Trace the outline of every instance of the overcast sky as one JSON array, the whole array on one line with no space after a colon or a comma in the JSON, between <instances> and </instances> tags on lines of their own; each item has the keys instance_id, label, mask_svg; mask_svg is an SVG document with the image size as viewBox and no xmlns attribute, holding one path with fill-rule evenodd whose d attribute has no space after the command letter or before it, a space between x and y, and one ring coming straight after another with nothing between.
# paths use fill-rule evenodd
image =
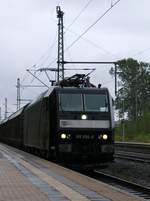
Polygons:
<instances>
[{"instance_id":1,"label":"overcast sky","mask_svg":"<svg viewBox=\"0 0 150 201\"><path fill-rule=\"evenodd\" d=\"M21 78L21 84L40 84L31 77L25 70L35 65L36 65L36 69L47 67L56 67L57 47L57 29L56 6L59 5L64 12L64 28L67 30L64 36L65 38L65 48L67 48L71 43L103 14L116 0L113 1L109 0L74 0L16 0L0 0L0 54L0 107L2 107L2 116L4 116L4 98L8 97L8 108L9 112L15 111L16 107L16 86L15 88L17 78ZM122 0L115 6L94 26L77 42L69 50L65 52L65 60L78 61L116 61L120 59L131 57L146 62L150 62L149 56L150 54L150 11L149 13L150 4L149 0ZM110 77L108 72L111 66L103 66L85 65L84 67L96 67L97 69L93 74L91 79L93 83L98 84L99 82L110 89L113 96L114 94L114 80ZM31 99L36 96L41 91L45 88L21 88L21 98ZM42 72L39 77L48 84L48 80ZM83 67L79 65L74 65L75 68ZM79 16L73 24L72 23L77 16ZM50 78L54 78L52 74ZM66 76L69 74L66 71Z\"/></svg>"}]
</instances>

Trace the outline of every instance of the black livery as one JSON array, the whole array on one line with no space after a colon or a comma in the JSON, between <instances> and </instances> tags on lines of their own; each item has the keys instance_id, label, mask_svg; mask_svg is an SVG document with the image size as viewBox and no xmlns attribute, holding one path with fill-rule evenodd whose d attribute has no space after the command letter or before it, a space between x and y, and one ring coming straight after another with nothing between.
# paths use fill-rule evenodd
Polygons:
<instances>
[{"instance_id":1,"label":"black livery","mask_svg":"<svg viewBox=\"0 0 150 201\"><path fill-rule=\"evenodd\" d=\"M82 167L93 168L107 162L113 161L114 147L114 127L113 112L112 99L107 88L85 87L52 86L48 90L41 94L38 98L31 102L9 117L1 122L0 127L0 140L5 143L24 149L32 153L38 154L49 159L75 166Z\"/></svg>"}]
</instances>

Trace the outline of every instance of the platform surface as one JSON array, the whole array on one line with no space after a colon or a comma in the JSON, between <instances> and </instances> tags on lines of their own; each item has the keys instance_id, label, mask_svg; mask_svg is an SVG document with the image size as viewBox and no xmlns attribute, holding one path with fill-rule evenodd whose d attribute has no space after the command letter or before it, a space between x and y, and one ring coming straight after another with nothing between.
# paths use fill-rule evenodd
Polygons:
<instances>
[{"instance_id":1,"label":"platform surface","mask_svg":"<svg viewBox=\"0 0 150 201\"><path fill-rule=\"evenodd\" d=\"M124 191L98 181L78 173L45 160L22 151L0 143L0 201L70 201L133 201L137 201L144 200Z\"/></svg>"}]
</instances>

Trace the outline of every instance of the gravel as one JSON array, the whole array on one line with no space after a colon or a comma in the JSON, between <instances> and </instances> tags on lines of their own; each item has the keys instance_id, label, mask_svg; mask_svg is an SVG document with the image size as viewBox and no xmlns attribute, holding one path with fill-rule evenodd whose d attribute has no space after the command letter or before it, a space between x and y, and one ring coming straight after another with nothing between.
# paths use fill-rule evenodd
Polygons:
<instances>
[{"instance_id":1,"label":"gravel","mask_svg":"<svg viewBox=\"0 0 150 201\"><path fill-rule=\"evenodd\" d=\"M106 173L120 178L123 179L130 181L143 186L146 187L150 188L150 164L145 163L141 163L127 160L121 159L116 159L114 163L113 163L108 167L104 169L102 169L99 171Z\"/></svg>"}]
</instances>

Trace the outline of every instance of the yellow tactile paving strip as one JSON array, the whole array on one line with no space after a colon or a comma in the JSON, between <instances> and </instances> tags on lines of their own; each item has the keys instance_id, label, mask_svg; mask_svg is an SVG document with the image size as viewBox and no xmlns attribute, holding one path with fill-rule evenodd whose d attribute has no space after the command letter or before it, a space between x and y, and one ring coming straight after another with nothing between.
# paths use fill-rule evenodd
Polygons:
<instances>
[{"instance_id":1,"label":"yellow tactile paving strip","mask_svg":"<svg viewBox=\"0 0 150 201\"><path fill-rule=\"evenodd\" d=\"M46 195L39 191L40 190L33 185L18 171L16 167L15 167L8 161L4 158L2 159L0 159L0 201L49 201L49 200Z\"/></svg>"}]
</instances>

